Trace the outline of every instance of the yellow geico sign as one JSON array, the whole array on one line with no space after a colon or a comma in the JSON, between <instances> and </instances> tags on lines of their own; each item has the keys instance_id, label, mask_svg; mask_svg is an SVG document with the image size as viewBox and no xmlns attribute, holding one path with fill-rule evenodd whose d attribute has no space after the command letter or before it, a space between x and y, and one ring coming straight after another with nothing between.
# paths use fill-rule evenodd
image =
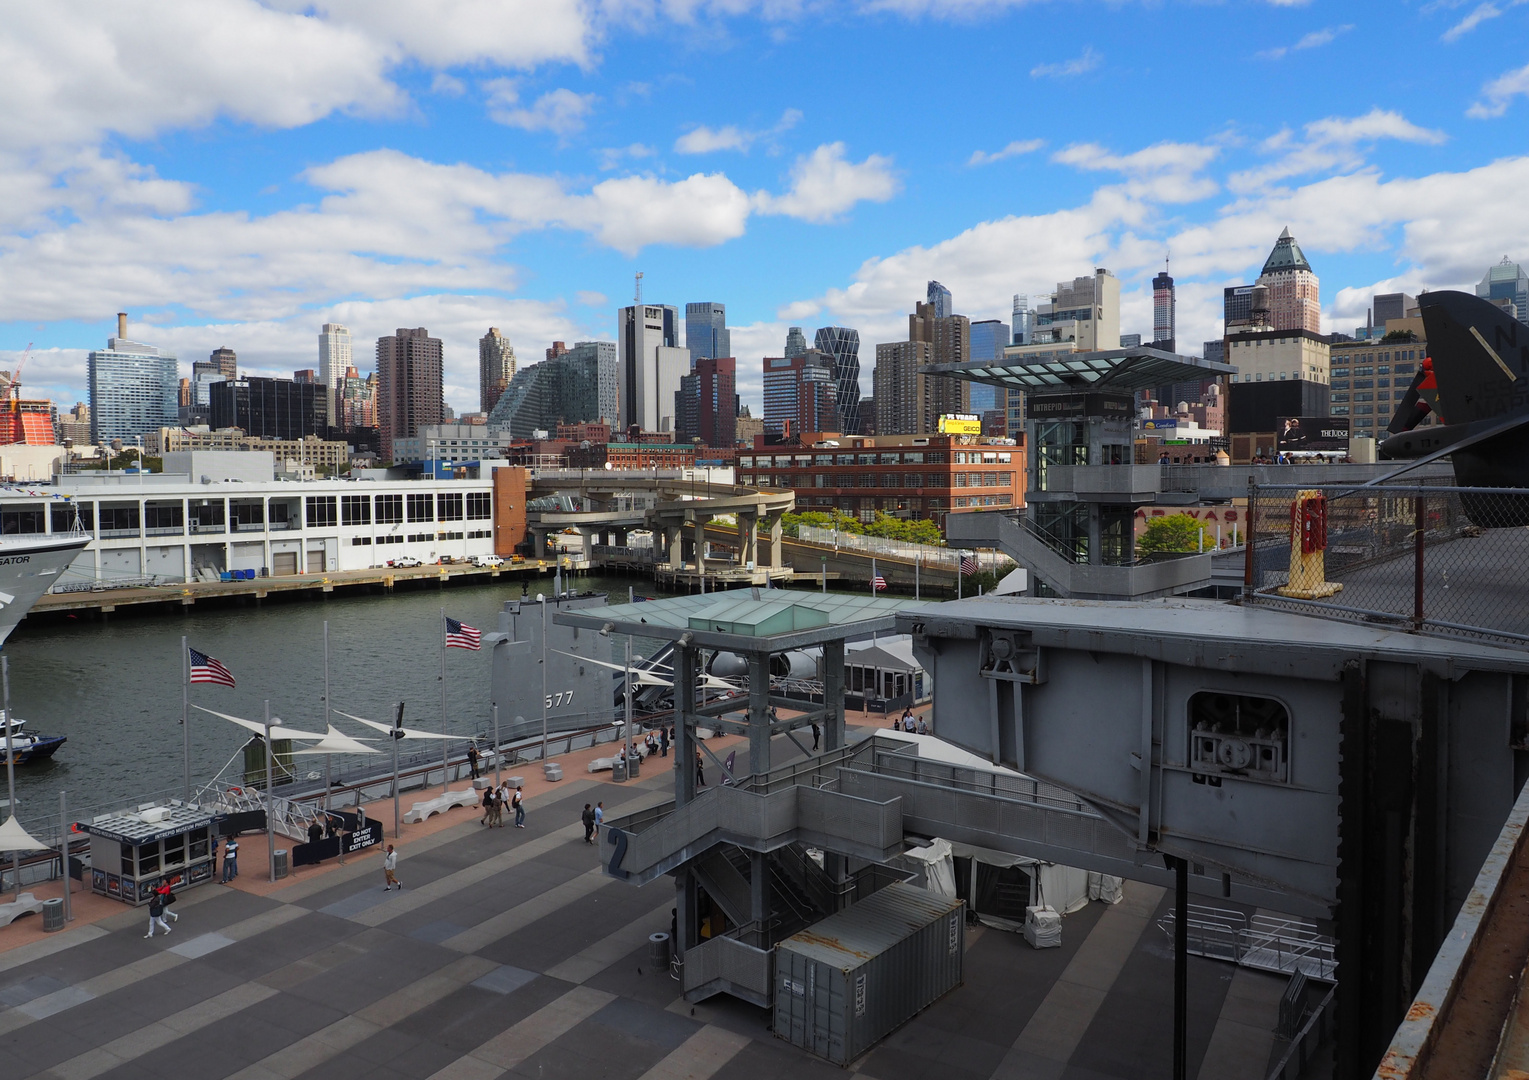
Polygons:
<instances>
[{"instance_id":1,"label":"yellow geico sign","mask_svg":"<svg viewBox=\"0 0 1529 1080\"><path fill-rule=\"evenodd\" d=\"M946 414L939 417L938 430L940 434L965 435L981 435L982 431L981 418L975 415L967 414Z\"/></svg>"}]
</instances>

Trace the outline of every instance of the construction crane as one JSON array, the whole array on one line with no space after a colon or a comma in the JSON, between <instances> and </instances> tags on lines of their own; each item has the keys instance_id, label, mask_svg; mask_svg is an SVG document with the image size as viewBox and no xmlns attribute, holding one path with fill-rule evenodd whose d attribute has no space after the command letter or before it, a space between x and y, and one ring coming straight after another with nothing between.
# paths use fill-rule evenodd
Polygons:
<instances>
[{"instance_id":1,"label":"construction crane","mask_svg":"<svg viewBox=\"0 0 1529 1080\"><path fill-rule=\"evenodd\" d=\"M23 354L9 377L9 384L7 388L5 435L6 441L12 443L25 442L24 425L21 418L20 398L21 376L22 370L33 348L33 342L28 342Z\"/></svg>"}]
</instances>

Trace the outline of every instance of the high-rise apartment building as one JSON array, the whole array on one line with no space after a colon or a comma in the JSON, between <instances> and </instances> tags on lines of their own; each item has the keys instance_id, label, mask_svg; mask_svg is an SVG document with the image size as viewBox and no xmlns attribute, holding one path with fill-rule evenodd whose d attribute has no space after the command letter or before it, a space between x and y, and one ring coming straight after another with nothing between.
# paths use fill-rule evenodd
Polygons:
<instances>
[{"instance_id":1,"label":"high-rise apartment building","mask_svg":"<svg viewBox=\"0 0 1529 1080\"><path fill-rule=\"evenodd\" d=\"M725 304L712 302L686 303L685 323L686 331L686 345L693 365L702 357L724 358L732 356L729 332L727 328Z\"/></svg>"},{"instance_id":2,"label":"high-rise apartment building","mask_svg":"<svg viewBox=\"0 0 1529 1080\"><path fill-rule=\"evenodd\" d=\"M933 347L929 341L919 340L877 344L876 349L876 364L873 374L873 397L875 404L875 432L878 436L892 434L916 434L929 430L924 426L923 389L928 378L920 370L932 362Z\"/></svg>"},{"instance_id":3,"label":"high-rise apartment building","mask_svg":"<svg viewBox=\"0 0 1529 1080\"><path fill-rule=\"evenodd\" d=\"M729 357L703 357L697 360L694 372L682 378L675 406L677 442L683 443L698 439L708 447L729 447L734 445L738 407L736 388L736 359Z\"/></svg>"},{"instance_id":4,"label":"high-rise apartment building","mask_svg":"<svg viewBox=\"0 0 1529 1080\"><path fill-rule=\"evenodd\" d=\"M1176 298L1174 280L1165 269L1153 278L1153 347L1169 352L1176 352Z\"/></svg>"},{"instance_id":5,"label":"high-rise apartment building","mask_svg":"<svg viewBox=\"0 0 1529 1080\"><path fill-rule=\"evenodd\" d=\"M947 318L954 314L952 293L939 282L931 280L927 283L926 294L926 303L932 309L934 318Z\"/></svg>"},{"instance_id":6,"label":"high-rise apartment building","mask_svg":"<svg viewBox=\"0 0 1529 1080\"><path fill-rule=\"evenodd\" d=\"M325 396L326 424L332 427L341 426L339 399L336 392L340 381L353 365L353 344L350 330L342 324L326 323L321 328L318 341L319 351L318 379L327 389Z\"/></svg>"},{"instance_id":7,"label":"high-rise apartment building","mask_svg":"<svg viewBox=\"0 0 1529 1080\"><path fill-rule=\"evenodd\" d=\"M1307 330L1314 334L1321 334L1319 281L1288 228L1283 229L1255 284L1267 287L1269 291L1270 326L1275 330Z\"/></svg>"},{"instance_id":8,"label":"high-rise apartment building","mask_svg":"<svg viewBox=\"0 0 1529 1080\"><path fill-rule=\"evenodd\" d=\"M518 438L530 438L535 430L554 431L559 425L598 422L612 423L619 410L618 343L607 341L580 342L545 360L519 369L487 418L486 427L498 431L506 431Z\"/></svg>"},{"instance_id":9,"label":"high-rise apartment building","mask_svg":"<svg viewBox=\"0 0 1529 1080\"><path fill-rule=\"evenodd\" d=\"M1011 318L1011 337L1010 344L1021 345L1030 344L1037 312L1029 306L1028 296L1024 294L1015 294L1013 298Z\"/></svg>"},{"instance_id":10,"label":"high-rise apartment building","mask_svg":"<svg viewBox=\"0 0 1529 1080\"><path fill-rule=\"evenodd\" d=\"M217 382L211 386L210 426L215 429L238 427L251 437L299 440L310 435L323 438L327 426L326 388L315 379L304 381L255 377L247 377L239 380Z\"/></svg>"},{"instance_id":11,"label":"high-rise apartment building","mask_svg":"<svg viewBox=\"0 0 1529 1080\"><path fill-rule=\"evenodd\" d=\"M791 359L801 355L806 352L808 347L802 327L789 327L783 354L784 358Z\"/></svg>"},{"instance_id":12,"label":"high-rise apartment building","mask_svg":"<svg viewBox=\"0 0 1529 1080\"><path fill-rule=\"evenodd\" d=\"M334 405L332 426L339 430L347 432L378 428L377 401L378 380L375 372L365 377L360 376L356 367L351 364L338 378L332 394Z\"/></svg>"},{"instance_id":13,"label":"high-rise apartment building","mask_svg":"<svg viewBox=\"0 0 1529 1080\"><path fill-rule=\"evenodd\" d=\"M207 361L197 361L193 363L193 381L195 381L195 374L198 370L217 371L224 379L231 380L238 378L237 361L237 353L232 349L225 346L212 351Z\"/></svg>"},{"instance_id":14,"label":"high-rise apartment building","mask_svg":"<svg viewBox=\"0 0 1529 1080\"><path fill-rule=\"evenodd\" d=\"M983 320L970 323L970 360L975 361L1002 361L1004 348L1010 343L1011 327L1000 320ZM969 395L970 411L978 414L1001 407L998 403L998 388L984 384L970 384Z\"/></svg>"},{"instance_id":15,"label":"high-rise apartment building","mask_svg":"<svg viewBox=\"0 0 1529 1080\"><path fill-rule=\"evenodd\" d=\"M108 339L107 349L90 351L87 359L92 443L104 443L116 439L130 441L178 422L179 371L177 357L152 346L126 339L127 315L119 312L117 336Z\"/></svg>"},{"instance_id":16,"label":"high-rise apartment building","mask_svg":"<svg viewBox=\"0 0 1529 1080\"><path fill-rule=\"evenodd\" d=\"M1092 275L1075 278L1072 282L1060 282L1048 301L1037 309L1033 337L1025 345L1071 343L1075 351L1086 352L1118 348L1120 333L1119 309L1120 281L1106 269L1097 267Z\"/></svg>"},{"instance_id":17,"label":"high-rise apartment building","mask_svg":"<svg viewBox=\"0 0 1529 1080\"><path fill-rule=\"evenodd\" d=\"M972 358L970 320L964 315L938 315L939 304L915 304L915 312L909 315L909 340L923 340L931 345L930 364L950 364L968 362ZM922 427L910 432L879 432L883 434L922 434L938 431L938 418L945 414L963 414L971 412L970 397L971 383L948 376L921 375L917 388ZM949 292L940 287L945 307L949 305Z\"/></svg>"},{"instance_id":18,"label":"high-rise apartment building","mask_svg":"<svg viewBox=\"0 0 1529 1080\"><path fill-rule=\"evenodd\" d=\"M394 335L378 338L376 346L378 385L378 424L381 436L382 459L386 464L393 461L393 439L414 436L422 426L441 423L446 418L443 394L443 348L441 339L432 337L422 328L399 328Z\"/></svg>"},{"instance_id":19,"label":"high-rise apartment building","mask_svg":"<svg viewBox=\"0 0 1529 1080\"><path fill-rule=\"evenodd\" d=\"M317 369L300 369L293 372L293 381L298 383L314 385L320 385L320 382Z\"/></svg>"},{"instance_id":20,"label":"high-rise apartment building","mask_svg":"<svg viewBox=\"0 0 1529 1080\"><path fill-rule=\"evenodd\" d=\"M1512 315L1522 322L1529 323L1529 277L1520 265L1511 261L1505 255L1500 263L1490 268L1475 290L1477 296L1498 304L1506 309L1509 304L1513 305ZM1377 314L1377 324L1382 324Z\"/></svg>"},{"instance_id":21,"label":"high-rise apartment building","mask_svg":"<svg viewBox=\"0 0 1529 1080\"><path fill-rule=\"evenodd\" d=\"M486 414L491 413L500 396L507 387L516 370L516 360L513 347L497 327L490 327L487 333L479 341L480 410Z\"/></svg>"},{"instance_id":22,"label":"high-rise apartment building","mask_svg":"<svg viewBox=\"0 0 1529 1080\"><path fill-rule=\"evenodd\" d=\"M835 326L817 328L814 345L817 350L832 357L835 377L837 406L839 413L838 432L845 434L859 434L861 421L860 410L861 391L859 381L859 350L860 340L858 330Z\"/></svg>"},{"instance_id":23,"label":"high-rise apartment building","mask_svg":"<svg viewBox=\"0 0 1529 1080\"><path fill-rule=\"evenodd\" d=\"M763 365L764 422L767 431L780 435L798 435L802 433L832 431L840 423L833 358L826 353L811 348L796 357L764 358Z\"/></svg>"},{"instance_id":24,"label":"high-rise apartment building","mask_svg":"<svg viewBox=\"0 0 1529 1080\"><path fill-rule=\"evenodd\" d=\"M569 351L566 345L563 341L554 341L550 347L545 350L545 359L553 359L568 352Z\"/></svg>"},{"instance_id":25,"label":"high-rise apartment building","mask_svg":"<svg viewBox=\"0 0 1529 1080\"><path fill-rule=\"evenodd\" d=\"M688 350L677 347L677 309L669 305L640 304L621 308L618 315L618 345L621 377L620 428L625 429L635 426L651 431L672 431L674 394L679 390L680 379L691 371Z\"/></svg>"}]
</instances>

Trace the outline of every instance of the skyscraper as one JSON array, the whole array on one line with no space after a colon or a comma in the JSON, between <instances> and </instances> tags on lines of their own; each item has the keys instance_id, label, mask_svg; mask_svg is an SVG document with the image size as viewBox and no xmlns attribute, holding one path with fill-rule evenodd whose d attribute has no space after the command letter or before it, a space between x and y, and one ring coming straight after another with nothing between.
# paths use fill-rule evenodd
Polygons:
<instances>
[{"instance_id":1,"label":"skyscraper","mask_svg":"<svg viewBox=\"0 0 1529 1080\"><path fill-rule=\"evenodd\" d=\"M807 344L802 327L789 327L783 355L788 360L798 356L807 351Z\"/></svg>"},{"instance_id":2,"label":"skyscraper","mask_svg":"<svg viewBox=\"0 0 1529 1080\"><path fill-rule=\"evenodd\" d=\"M1529 277L1520 265L1512 262L1505 255L1500 263L1490 268L1475 290L1477 296L1497 303L1505 307L1507 303L1513 304L1516 309L1512 314L1521 322L1529 323Z\"/></svg>"},{"instance_id":3,"label":"skyscraper","mask_svg":"<svg viewBox=\"0 0 1529 1080\"><path fill-rule=\"evenodd\" d=\"M617 343L608 341L578 342L544 361L519 368L487 419L487 428L498 431L506 431L518 438L530 437L535 430L554 431L559 423L613 422L619 407Z\"/></svg>"},{"instance_id":4,"label":"skyscraper","mask_svg":"<svg viewBox=\"0 0 1529 1080\"><path fill-rule=\"evenodd\" d=\"M1270 327L1275 330L1307 330L1320 335L1320 308L1319 281L1288 228L1283 229L1255 284L1268 287L1269 293Z\"/></svg>"},{"instance_id":5,"label":"skyscraper","mask_svg":"<svg viewBox=\"0 0 1529 1080\"><path fill-rule=\"evenodd\" d=\"M765 358L763 364L764 419L766 430L779 435L796 435L806 432L832 431L839 422L833 360L828 354L812 349L795 357Z\"/></svg>"},{"instance_id":6,"label":"skyscraper","mask_svg":"<svg viewBox=\"0 0 1529 1080\"><path fill-rule=\"evenodd\" d=\"M337 387L339 381L353 364L351 331L345 325L328 323L323 325L319 337L319 380L332 391ZM229 379L236 377L232 372L228 375Z\"/></svg>"},{"instance_id":7,"label":"skyscraper","mask_svg":"<svg viewBox=\"0 0 1529 1080\"><path fill-rule=\"evenodd\" d=\"M1001 361L1011 332L1010 327L1000 320L983 320L970 323L970 357L972 361ZM999 407L996 386L972 383L969 392L969 404L972 412L979 414Z\"/></svg>"},{"instance_id":8,"label":"skyscraper","mask_svg":"<svg viewBox=\"0 0 1529 1080\"><path fill-rule=\"evenodd\" d=\"M926 302L933 311L934 318L946 318L954 315L952 293L938 281L931 280L927 283L926 296Z\"/></svg>"},{"instance_id":9,"label":"skyscraper","mask_svg":"<svg viewBox=\"0 0 1529 1080\"><path fill-rule=\"evenodd\" d=\"M491 413L495 404L515 374L516 360L513 346L501 333L497 327L490 327L479 343L480 410L485 414Z\"/></svg>"},{"instance_id":10,"label":"skyscraper","mask_svg":"<svg viewBox=\"0 0 1529 1080\"><path fill-rule=\"evenodd\" d=\"M1010 344L1021 345L1030 343L1035 320L1035 311L1029 307L1027 294L1014 294L1011 318L1011 339Z\"/></svg>"},{"instance_id":11,"label":"skyscraper","mask_svg":"<svg viewBox=\"0 0 1529 1080\"><path fill-rule=\"evenodd\" d=\"M1415 297L1405 293L1375 294L1372 299L1372 309L1374 325L1380 328L1383 336L1386 322L1393 319L1401 319L1406 317L1408 311L1416 309L1418 305Z\"/></svg>"},{"instance_id":12,"label":"skyscraper","mask_svg":"<svg viewBox=\"0 0 1529 1080\"><path fill-rule=\"evenodd\" d=\"M392 463L393 439L416 436L420 428L442 422L445 418L443 391L443 349L441 339L430 337L426 328L399 328L395 335L377 339L376 350L378 385L378 415L383 462Z\"/></svg>"},{"instance_id":13,"label":"skyscraper","mask_svg":"<svg viewBox=\"0 0 1529 1080\"><path fill-rule=\"evenodd\" d=\"M1166 269L1153 278L1153 346L1168 352L1176 352L1176 301L1174 281Z\"/></svg>"},{"instance_id":14,"label":"skyscraper","mask_svg":"<svg viewBox=\"0 0 1529 1080\"><path fill-rule=\"evenodd\" d=\"M708 447L731 447L735 443L737 410L736 377L736 359L729 357L703 357L697 360L694 372L682 378L675 406L676 428L679 441L687 442L696 437Z\"/></svg>"},{"instance_id":15,"label":"skyscraper","mask_svg":"<svg viewBox=\"0 0 1529 1080\"><path fill-rule=\"evenodd\" d=\"M874 426L877 435L902 434L916 434L924 432L921 388L927 380L920 370L931 362L932 345L926 340L879 343L876 347L876 365L872 375L875 410Z\"/></svg>"},{"instance_id":16,"label":"skyscraper","mask_svg":"<svg viewBox=\"0 0 1529 1080\"><path fill-rule=\"evenodd\" d=\"M686 345L693 365L702 357L731 357L730 335L726 325L725 304L712 302L698 302L686 304Z\"/></svg>"},{"instance_id":17,"label":"skyscraper","mask_svg":"<svg viewBox=\"0 0 1529 1080\"><path fill-rule=\"evenodd\" d=\"M220 347L212 352L208 360L193 362L190 382L191 398L189 405L194 408L206 409L210 404L209 388L214 382L235 380L238 376L237 365L237 356L234 350L226 347Z\"/></svg>"},{"instance_id":18,"label":"skyscraper","mask_svg":"<svg viewBox=\"0 0 1529 1080\"><path fill-rule=\"evenodd\" d=\"M211 385L210 422L214 429L239 427L249 436L296 440L312 435L323 436L327 425L326 388L316 380L292 380L257 377L249 377L239 380L224 380Z\"/></svg>"},{"instance_id":19,"label":"skyscraper","mask_svg":"<svg viewBox=\"0 0 1529 1080\"><path fill-rule=\"evenodd\" d=\"M858 330L836 326L817 328L814 344L817 350L832 357L836 388L836 398L839 415L839 433L849 435L859 434L860 428L859 343Z\"/></svg>"},{"instance_id":20,"label":"skyscraper","mask_svg":"<svg viewBox=\"0 0 1529 1080\"><path fill-rule=\"evenodd\" d=\"M1106 269L1096 267L1092 275L1078 277L1069 282L1059 282L1056 291L1037 311L1032 337L1025 345L1071 342L1075 350L1082 352L1119 348L1119 280Z\"/></svg>"},{"instance_id":21,"label":"skyscraper","mask_svg":"<svg viewBox=\"0 0 1529 1080\"><path fill-rule=\"evenodd\" d=\"M335 404L332 426L346 432L377 427L377 376L375 372L364 378L360 376L355 366L351 365L339 376L332 394Z\"/></svg>"},{"instance_id":22,"label":"skyscraper","mask_svg":"<svg viewBox=\"0 0 1529 1080\"><path fill-rule=\"evenodd\" d=\"M967 362L972 358L970 320L964 315L937 315L938 305L915 303L915 312L909 315L909 339L927 341L931 346L929 364L949 364ZM911 432L887 432L896 433L922 434L937 431L939 415L970 413L970 390L973 384L950 376L921 374L917 388L922 426ZM945 300L948 306L949 294L945 291Z\"/></svg>"},{"instance_id":23,"label":"skyscraper","mask_svg":"<svg viewBox=\"0 0 1529 1080\"><path fill-rule=\"evenodd\" d=\"M118 335L108 339L107 349L90 351L87 359L92 442L103 443L116 439L131 441L165 426L178 424L179 374L177 356L148 345L126 339L127 314L118 313Z\"/></svg>"},{"instance_id":24,"label":"skyscraper","mask_svg":"<svg viewBox=\"0 0 1529 1080\"><path fill-rule=\"evenodd\" d=\"M676 347L678 314L675 306L642 304L623 307L618 311L618 350L621 382L620 427L624 429L635 426L652 431L673 430L673 396L680 389L680 379L691 370L688 350Z\"/></svg>"}]
</instances>

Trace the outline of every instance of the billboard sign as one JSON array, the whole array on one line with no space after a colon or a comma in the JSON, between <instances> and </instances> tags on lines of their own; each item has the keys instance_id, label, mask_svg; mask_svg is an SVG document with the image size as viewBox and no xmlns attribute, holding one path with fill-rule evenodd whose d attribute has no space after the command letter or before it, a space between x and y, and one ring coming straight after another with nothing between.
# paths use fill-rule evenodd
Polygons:
<instances>
[{"instance_id":1,"label":"billboard sign","mask_svg":"<svg viewBox=\"0 0 1529 1080\"><path fill-rule=\"evenodd\" d=\"M1344 453L1348 451L1351 432L1351 420L1347 417L1280 417L1275 449L1279 452L1335 452Z\"/></svg>"},{"instance_id":2,"label":"billboard sign","mask_svg":"<svg viewBox=\"0 0 1529 1080\"><path fill-rule=\"evenodd\" d=\"M1148 419L1142 422L1144 431L1175 431L1177 427L1177 418L1161 418L1159 419Z\"/></svg>"},{"instance_id":3,"label":"billboard sign","mask_svg":"<svg viewBox=\"0 0 1529 1080\"><path fill-rule=\"evenodd\" d=\"M960 435L982 435L981 417L970 414L946 414L939 417L938 428L939 434Z\"/></svg>"}]
</instances>

